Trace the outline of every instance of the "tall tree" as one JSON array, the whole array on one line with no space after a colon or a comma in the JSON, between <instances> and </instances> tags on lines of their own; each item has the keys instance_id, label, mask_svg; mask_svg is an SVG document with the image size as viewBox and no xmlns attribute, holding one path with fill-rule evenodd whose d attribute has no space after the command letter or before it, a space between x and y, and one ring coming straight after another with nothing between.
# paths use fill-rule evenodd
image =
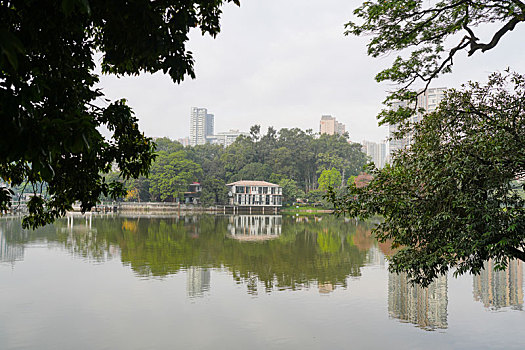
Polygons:
<instances>
[{"instance_id":1,"label":"tall tree","mask_svg":"<svg viewBox=\"0 0 525 350\"><path fill-rule=\"evenodd\" d=\"M223 162L226 175L225 174L226 179L230 179L240 171L244 166L248 164L256 161L256 157L255 148L253 141L248 137L244 136L240 136L233 144L229 146L221 156L221 161Z\"/></svg>"},{"instance_id":2,"label":"tall tree","mask_svg":"<svg viewBox=\"0 0 525 350\"><path fill-rule=\"evenodd\" d=\"M136 118L122 100L99 108L95 102L103 97L101 90L95 87L99 77L93 73L95 67L94 52L101 53L102 72L119 75L162 72L169 74L174 82L181 82L185 76L195 77L192 53L185 49L190 29L199 27L202 32L215 36L220 31L219 22L222 3L231 2L238 4L237 0L154 1L138 0L128 1L72 0L52 1L15 0L0 2L0 115L3 131L0 141L0 178L14 187L28 180L29 184L47 183L47 196L33 196L29 203L29 214L24 220L24 225L34 227L50 222L67 211L75 201L81 201L82 210L90 210L101 194L117 197L126 193L121 182L106 182L101 173L107 173L115 163L124 178L136 177L147 173L153 159L153 142L139 131ZM12 193L3 187L0 191L0 209L7 209ZM98 130L104 126L111 132L111 139L105 139Z\"/></svg>"},{"instance_id":3,"label":"tall tree","mask_svg":"<svg viewBox=\"0 0 525 350\"><path fill-rule=\"evenodd\" d=\"M336 188L340 187L341 183L341 179L342 177L340 173L337 169L333 168L329 169L326 169L322 171L318 181L319 183L319 189L325 191L331 188Z\"/></svg>"},{"instance_id":4,"label":"tall tree","mask_svg":"<svg viewBox=\"0 0 525 350\"><path fill-rule=\"evenodd\" d=\"M283 187L282 188L283 193L283 203L291 204L297 200L299 198L304 198L305 193L298 187L296 181L289 179L284 178L279 181L279 186Z\"/></svg>"},{"instance_id":5,"label":"tall tree","mask_svg":"<svg viewBox=\"0 0 525 350\"><path fill-rule=\"evenodd\" d=\"M373 57L403 51L389 67L376 75L376 81L392 81L399 87L387 97L386 103L390 108L396 100L406 101L409 107L385 109L378 117L381 123L398 124L400 131L395 137L401 137L409 132L415 135L415 142L409 150L394 155L391 167L374 171L375 178L368 184L368 190L350 190L350 196L346 198L346 205L353 214L383 213L388 225L393 225L392 234L400 239L394 244L405 244L406 248L397 253L389 267L396 271L407 271L414 280L425 283L438 273L443 273L452 266L459 266L458 272L479 271L480 259L493 256L503 265L505 257L511 256L508 243L489 244L490 253L483 246L486 242L480 237L470 236L472 228L463 226L464 213L494 205L489 198L494 188L505 188L502 184L509 181L508 172L510 168L501 167L496 158L486 158L482 161L467 153L467 144L452 142L446 136L451 128L473 127L468 134L474 150L507 149L518 162L525 162L523 155L514 148L508 149L508 138L487 138L487 129L463 119L468 115L474 115L486 107L495 108L493 101L499 98L513 100L517 107L523 102L519 89L509 96L502 87L504 80L513 80L515 86L521 85L521 78L493 77L485 88L487 100L477 99L476 94L481 93L476 83L464 92L464 106L459 101L458 93L451 92L442 104L446 112L423 116L423 121L415 124L411 121L418 108L416 96L424 91L434 79L442 74L451 72L454 58L462 51L470 55L491 50L510 32L525 20L525 4L522 0L482 1L444 0L434 2L416 1L368 1L353 12L360 22L348 22L346 34L373 36L368 45L368 54ZM464 211L457 215L451 209L429 199L425 190L430 189L440 192L443 198L448 199ZM450 243L440 234L434 239L421 233L434 224L436 219L447 223L446 230ZM500 227L504 236L505 225L500 222L500 215L494 215L490 224L484 220L490 220L490 215L481 217L472 214L484 224ZM478 167L481 172L487 170L488 181L484 174L472 172L473 178L467 181L462 174ZM513 118L500 118L500 128L512 129ZM425 247L438 247L428 242L441 242L448 251L438 248L432 256ZM489 41L482 42L475 32L484 30L491 34ZM421 215L421 222L413 216L404 217L408 208ZM417 91L412 90L414 83L423 83L424 89ZM497 184L492 179L497 177L493 171L500 171L501 183ZM455 176L463 178L458 186L451 179ZM386 230L379 228L379 237L386 238ZM438 124L435 118L441 118L451 125ZM520 119L520 109L513 109L513 115ZM454 256L466 258L462 265ZM512 240L511 247L523 250ZM467 250L461 243L474 245ZM522 216L523 212L513 211L514 215ZM356 194L361 203L353 202ZM425 131L433 129L437 136ZM462 113L449 107L461 108ZM489 112L484 118L493 118ZM515 166L511 171L520 172ZM462 204L453 200L465 200Z\"/></svg>"},{"instance_id":6,"label":"tall tree","mask_svg":"<svg viewBox=\"0 0 525 350\"><path fill-rule=\"evenodd\" d=\"M226 204L228 200L228 189L225 185L225 182L219 179L212 177L206 177L201 181L202 189L200 198L201 202L205 205Z\"/></svg>"},{"instance_id":7,"label":"tall tree","mask_svg":"<svg viewBox=\"0 0 525 350\"><path fill-rule=\"evenodd\" d=\"M467 272L479 273L485 260L492 259L501 267L505 267L510 257L525 261L525 200L516 190L514 179L524 179L525 169L525 76L517 74L493 74L487 85L473 83L459 91L450 91L438 111L430 114L416 127L414 144L396 156L391 166L373 172L375 178L365 186L350 186L349 195L338 198L332 193L338 212L346 212L353 216L367 217L379 213L386 219L376 229L376 233L382 241L390 240L400 249L392 258L391 269L397 272L406 271L412 280L427 285L437 276L455 266L455 275Z\"/></svg>"},{"instance_id":8,"label":"tall tree","mask_svg":"<svg viewBox=\"0 0 525 350\"><path fill-rule=\"evenodd\" d=\"M200 165L186 158L185 151L180 151L172 153L159 152L157 160L153 164L150 176L150 192L153 199L163 201L182 201L184 192L187 191L189 184L196 181L202 175L202 169Z\"/></svg>"},{"instance_id":9,"label":"tall tree","mask_svg":"<svg viewBox=\"0 0 525 350\"><path fill-rule=\"evenodd\" d=\"M261 162L266 163L271 163L271 154L272 150L276 148L277 142L277 131L271 126L267 128L267 132L261 139L259 145L259 149L258 156Z\"/></svg>"},{"instance_id":10,"label":"tall tree","mask_svg":"<svg viewBox=\"0 0 525 350\"><path fill-rule=\"evenodd\" d=\"M317 158L318 173L326 169L336 168L342 175L341 179L342 185L347 182L348 177L358 175L363 169L363 167L366 162L366 155L361 151L362 145L355 143L348 142L347 136L322 134L317 141L319 144L319 151Z\"/></svg>"}]
</instances>

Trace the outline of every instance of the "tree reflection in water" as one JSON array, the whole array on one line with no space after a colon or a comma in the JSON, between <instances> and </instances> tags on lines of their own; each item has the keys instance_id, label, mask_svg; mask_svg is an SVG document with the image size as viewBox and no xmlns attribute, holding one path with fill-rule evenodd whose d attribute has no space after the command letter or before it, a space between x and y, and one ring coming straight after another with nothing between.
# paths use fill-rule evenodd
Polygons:
<instances>
[{"instance_id":1,"label":"tree reflection in water","mask_svg":"<svg viewBox=\"0 0 525 350\"><path fill-rule=\"evenodd\" d=\"M339 287L345 287L348 276L361 276L360 268L368 262L367 251L374 243L370 233L371 225L348 223L341 219L331 216L301 218L276 215L205 216L155 217L94 216L89 222L82 218L58 220L55 224L36 231L18 230L24 234L17 235L10 227L12 242L25 243L44 238L50 244L60 244L76 256L95 261L101 261L119 256L124 265L129 265L138 276L159 278L184 271L202 271L198 269L220 268L229 270L235 280L246 285L249 293L256 294L261 287L267 292L274 290L289 289L293 290L318 286L321 292L327 292Z\"/></svg>"},{"instance_id":2,"label":"tree reflection in water","mask_svg":"<svg viewBox=\"0 0 525 350\"><path fill-rule=\"evenodd\" d=\"M142 278L162 278L182 272L186 273L188 298L200 298L210 290L213 269L227 271L237 283L244 285L250 294L280 290L292 290L315 288L322 294L328 294L339 288L346 288L349 277L361 276L361 267L367 265L380 266L384 264L384 257L392 254L389 243L377 243L372 237L371 230L374 224L344 220L330 215L301 217L273 215L198 216L162 217L107 215L94 215L90 218L77 215L69 217L35 231L23 230L18 219L1 219L0 224L0 263L14 264L23 258L25 246L35 243L64 248L76 257L94 262L118 259ZM427 330L447 328L448 281L445 275L425 289L410 285L405 275L388 274L388 310L391 317ZM523 303L523 271L521 262L510 262L508 271L495 271L491 262L487 262L485 270L473 280L474 299L483 302L486 308L496 309L508 307L521 311Z\"/></svg>"}]
</instances>

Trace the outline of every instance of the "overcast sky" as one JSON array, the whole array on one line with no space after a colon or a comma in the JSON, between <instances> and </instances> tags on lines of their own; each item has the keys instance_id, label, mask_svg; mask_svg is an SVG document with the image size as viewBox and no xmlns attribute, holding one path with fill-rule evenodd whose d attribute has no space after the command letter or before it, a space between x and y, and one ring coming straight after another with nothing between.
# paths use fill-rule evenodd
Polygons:
<instances>
[{"instance_id":1,"label":"overcast sky","mask_svg":"<svg viewBox=\"0 0 525 350\"><path fill-rule=\"evenodd\" d=\"M241 0L241 8L231 4L224 6L220 33L216 39L201 36L199 31L192 32L188 47L194 53L196 80L187 79L179 85L172 82L168 76L161 73L136 77L101 76L101 86L108 99L126 98L140 120L140 128L149 136L165 136L175 139L189 136L190 107L206 107L209 113L215 114L215 132L233 129L248 131L251 125L260 124L265 132L267 127L312 129L317 132L321 115L330 114L345 125L352 141L359 142L363 140L379 141L387 137L386 127L378 127L375 117L380 110L387 91L393 89L392 85L375 83L375 74L389 65L396 55L374 59L366 55L366 44L370 38L344 37L344 24L353 17L352 12L361 2L352 0ZM433 83L433 87L456 87L469 80L486 80L488 73L510 67L525 74L525 25L519 26L511 33L504 37L496 49L468 58L462 52L455 60L453 74L445 76Z\"/></svg>"}]
</instances>

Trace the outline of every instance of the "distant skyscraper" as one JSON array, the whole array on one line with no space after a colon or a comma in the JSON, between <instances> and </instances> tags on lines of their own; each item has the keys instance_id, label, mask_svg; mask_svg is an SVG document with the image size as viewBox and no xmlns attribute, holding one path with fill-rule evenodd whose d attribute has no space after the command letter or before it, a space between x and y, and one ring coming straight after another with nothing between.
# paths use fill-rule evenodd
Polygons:
<instances>
[{"instance_id":1,"label":"distant skyscraper","mask_svg":"<svg viewBox=\"0 0 525 350\"><path fill-rule=\"evenodd\" d=\"M428 287L424 288L417 285L413 285L409 282L406 274L401 274L389 273L388 290L388 307L389 315L398 319L415 324L417 326L426 329L432 329L439 328L444 329L448 327L447 318L448 296L447 297L448 281L446 275L437 277Z\"/></svg>"},{"instance_id":2,"label":"distant skyscraper","mask_svg":"<svg viewBox=\"0 0 525 350\"><path fill-rule=\"evenodd\" d=\"M345 132L345 125L341 123L337 122L336 118L331 116L332 115L324 115L321 117L320 126L320 134L325 134L332 135L336 134L343 135Z\"/></svg>"},{"instance_id":3,"label":"distant skyscraper","mask_svg":"<svg viewBox=\"0 0 525 350\"><path fill-rule=\"evenodd\" d=\"M435 111L439 105L440 101L444 98L444 93L446 88L443 87L439 88L428 88L425 92L418 96L417 103L417 108L423 108L426 113ZM389 137L391 140L389 141L388 160L390 159L393 153L408 146L413 143L413 139L414 135L411 133L402 138L396 138L395 134L398 130L398 126L394 124L395 125L389 125ZM408 105L405 101L393 102L392 109L397 109L401 107L413 107L413 105ZM424 114L419 112L410 119L411 123L416 123L421 121Z\"/></svg>"},{"instance_id":4,"label":"distant skyscraper","mask_svg":"<svg viewBox=\"0 0 525 350\"><path fill-rule=\"evenodd\" d=\"M486 308L497 309L505 307L511 307L514 309L522 310L523 306L523 273L522 262L518 260L513 260L509 262L506 270L495 270L493 260L484 263L484 268L479 275L473 276L473 289L474 299L483 303Z\"/></svg>"},{"instance_id":5,"label":"distant skyscraper","mask_svg":"<svg viewBox=\"0 0 525 350\"><path fill-rule=\"evenodd\" d=\"M207 136L213 135L214 129L214 114L207 114L207 109L205 108L192 107L190 117L190 145L192 146L205 144Z\"/></svg>"},{"instance_id":6,"label":"distant skyscraper","mask_svg":"<svg viewBox=\"0 0 525 350\"><path fill-rule=\"evenodd\" d=\"M365 154L370 157L372 162L374 162L375 166L380 169L384 167L386 160L387 154L386 145L385 141L378 143L367 141L362 141L362 149Z\"/></svg>"}]
</instances>

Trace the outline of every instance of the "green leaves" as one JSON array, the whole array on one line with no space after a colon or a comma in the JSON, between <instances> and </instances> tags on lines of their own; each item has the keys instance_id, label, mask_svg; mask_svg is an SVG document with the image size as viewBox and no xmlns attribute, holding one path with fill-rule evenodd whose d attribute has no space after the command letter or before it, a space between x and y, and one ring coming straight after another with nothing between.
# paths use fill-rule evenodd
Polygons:
<instances>
[{"instance_id":1,"label":"green leaves","mask_svg":"<svg viewBox=\"0 0 525 350\"><path fill-rule=\"evenodd\" d=\"M154 200L168 201L183 200L183 193L188 190L188 185L197 180L202 174L202 169L200 165L186 158L186 153L182 151L171 153L167 153L162 151L158 153L158 158L153 164L150 176L150 194Z\"/></svg>"},{"instance_id":2,"label":"green leaves","mask_svg":"<svg viewBox=\"0 0 525 350\"><path fill-rule=\"evenodd\" d=\"M3 60L7 59L9 63L15 71L18 69L18 55L24 55L24 48L22 43L17 36L7 30L6 28L0 27L0 66L5 67L6 65Z\"/></svg>"},{"instance_id":3,"label":"green leaves","mask_svg":"<svg viewBox=\"0 0 525 350\"><path fill-rule=\"evenodd\" d=\"M395 0L391 1L367 1L353 13L361 23L348 22L345 35L371 35L367 54L376 57L394 52L400 53L391 66L375 75L378 82L389 80L397 84L399 88L387 97L385 103L389 108L378 115L380 124L397 125L396 139L410 133L415 140L411 147L396 154L391 166L373 172L374 178L367 187L350 186L347 196L330 195L337 208L353 216L383 215L386 220L375 229L378 237L401 249L392 259L391 269L398 272L405 271L414 281L427 284L436 276L455 266L457 274L480 271L484 260L491 258L503 267L509 257L524 259L524 201L509 184L516 179L524 179L525 155L523 150L525 126L522 106L525 102L523 76L516 74L493 74L485 87L473 82L461 91L450 91L437 112L426 115L421 123L411 123L412 117L418 112L417 93L409 89L415 82L423 83L425 90L436 77L452 70L453 59L459 51L466 50L468 55L493 49L507 33L525 21L525 3L513 0L493 1L444 0L436 2ZM500 26L486 43L480 42L474 31L478 26L487 23Z\"/></svg>"},{"instance_id":4,"label":"green leaves","mask_svg":"<svg viewBox=\"0 0 525 350\"><path fill-rule=\"evenodd\" d=\"M390 81L398 85L398 90L388 98L386 102L397 99L402 101L415 102L407 96L399 96L398 92L403 92L418 81L426 87L439 75L451 72L454 58L459 51L466 50L469 56L479 51L485 52L494 48L507 33L525 21L525 4L520 1L509 0L499 1L481 1L447 0L431 2L421 0L405 1L366 1L353 12L357 19L346 24L345 35L371 36L368 46L368 56L379 57L395 52L400 53L390 67L378 73L375 78L378 82ZM479 26L488 23L495 24L499 26L485 44L481 42L473 31Z\"/></svg>"},{"instance_id":5,"label":"green leaves","mask_svg":"<svg viewBox=\"0 0 525 350\"><path fill-rule=\"evenodd\" d=\"M116 101L105 107L98 106L103 93L96 85L98 77L95 73L94 51L102 54L102 69L104 73L137 75L142 72L168 72L176 83L188 76L194 77L192 54L186 50L189 30L197 26L214 37L220 30L219 22L222 3L238 1L130 1L63 0L54 2L28 1L4 2L0 3L0 118L3 130L0 139L0 179L14 187L26 182L33 191L33 197L29 203L29 215L24 221L25 227L36 227L50 222L70 209L74 202L79 201L84 212L94 206L101 195L118 198L127 192L118 178L108 182L102 175L117 168L122 178L127 180L147 175L155 156L153 141L140 132L137 119L123 99ZM11 192L2 190L0 194L0 208L8 207L12 197ZM110 135L106 138L99 133L99 128L107 128ZM181 183L194 175L185 174Z\"/></svg>"},{"instance_id":6,"label":"green leaves","mask_svg":"<svg viewBox=\"0 0 525 350\"><path fill-rule=\"evenodd\" d=\"M366 187L350 186L348 195L338 197L332 192L332 199L339 212L355 216L367 217L378 214L384 216L384 221L374 230L379 239L403 248L392 257L391 270L407 272L410 278L418 283L427 284L453 266L457 274L480 271L485 260L492 259L503 265L510 258L522 259L525 235L525 201L516 191L515 179L522 179L525 174L525 111L525 89L523 75L509 74L492 74L487 85L473 83L460 90L449 90L438 111L426 115L421 122L415 125L413 145L395 156L391 165L373 172L374 178Z\"/></svg>"},{"instance_id":7,"label":"green leaves","mask_svg":"<svg viewBox=\"0 0 525 350\"><path fill-rule=\"evenodd\" d=\"M62 0L61 6L64 13L67 16L71 15L72 12L77 8L79 8L81 12L87 14L87 15L91 15L91 9L88 0Z\"/></svg>"},{"instance_id":8,"label":"green leaves","mask_svg":"<svg viewBox=\"0 0 525 350\"><path fill-rule=\"evenodd\" d=\"M333 168L329 169L323 170L318 180L319 185L319 189L327 191L330 188L336 188L340 186L341 182L341 175L338 170L334 169L336 168Z\"/></svg>"}]
</instances>

